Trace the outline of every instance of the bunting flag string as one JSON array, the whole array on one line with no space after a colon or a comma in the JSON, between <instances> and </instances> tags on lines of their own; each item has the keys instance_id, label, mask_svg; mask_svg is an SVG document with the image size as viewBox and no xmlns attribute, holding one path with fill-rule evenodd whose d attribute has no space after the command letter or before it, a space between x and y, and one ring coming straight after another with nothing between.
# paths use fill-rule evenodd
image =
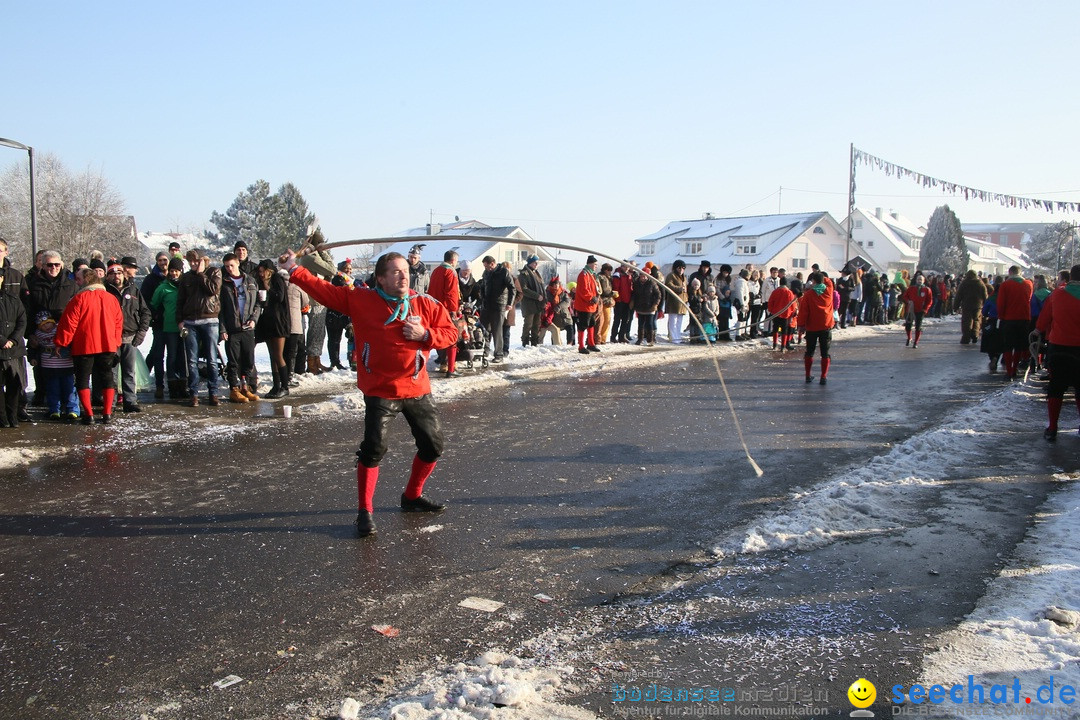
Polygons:
<instances>
[{"instance_id":1,"label":"bunting flag string","mask_svg":"<svg viewBox=\"0 0 1080 720\"><path fill-rule=\"evenodd\" d=\"M966 200L979 200L985 202L996 202L1005 207L1024 209L1041 209L1053 213L1057 211L1069 213L1080 213L1080 202L1054 201L1016 196L972 188L956 183L935 178L892 163L858 149L854 148L853 166L861 162L869 167L882 171L888 176L893 177L911 179L925 188L932 189L941 188L943 193L961 196Z\"/></svg>"}]
</instances>

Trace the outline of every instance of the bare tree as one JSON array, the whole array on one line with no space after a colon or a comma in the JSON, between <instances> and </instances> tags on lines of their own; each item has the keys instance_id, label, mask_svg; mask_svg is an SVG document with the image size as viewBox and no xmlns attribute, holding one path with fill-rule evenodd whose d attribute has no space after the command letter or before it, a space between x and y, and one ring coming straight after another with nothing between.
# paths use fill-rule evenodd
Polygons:
<instances>
[{"instance_id":1,"label":"bare tree","mask_svg":"<svg viewBox=\"0 0 1080 720\"><path fill-rule=\"evenodd\" d=\"M35 184L39 248L59 250L64 258L86 257L93 248L107 255L135 255L137 244L134 219L126 214L124 199L100 171L89 168L81 174L72 174L55 154L43 153L35 159ZM0 175L0 231L8 240L18 257L18 265L27 266L30 262L29 191L28 167L19 163Z\"/></svg>"}]
</instances>

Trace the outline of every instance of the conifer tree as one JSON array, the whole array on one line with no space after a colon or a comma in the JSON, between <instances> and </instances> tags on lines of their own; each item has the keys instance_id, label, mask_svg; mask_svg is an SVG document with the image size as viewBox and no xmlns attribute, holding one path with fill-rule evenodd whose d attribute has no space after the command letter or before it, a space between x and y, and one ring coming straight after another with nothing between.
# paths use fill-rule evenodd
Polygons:
<instances>
[{"instance_id":1,"label":"conifer tree","mask_svg":"<svg viewBox=\"0 0 1080 720\"><path fill-rule=\"evenodd\" d=\"M961 227L960 221L947 205L936 208L930 219L920 248L919 267L925 271L947 273L958 277L968 270L969 258Z\"/></svg>"},{"instance_id":2,"label":"conifer tree","mask_svg":"<svg viewBox=\"0 0 1080 720\"><path fill-rule=\"evenodd\" d=\"M213 212L210 221L220 230L222 240L232 243L242 239L247 243L251 256L257 258L275 257L286 247L295 247L305 238L308 226L314 218L299 190L291 183L285 183L272 195L268 181L260 179L239 194L225 213Z\"/></svg>"}]
</instances>

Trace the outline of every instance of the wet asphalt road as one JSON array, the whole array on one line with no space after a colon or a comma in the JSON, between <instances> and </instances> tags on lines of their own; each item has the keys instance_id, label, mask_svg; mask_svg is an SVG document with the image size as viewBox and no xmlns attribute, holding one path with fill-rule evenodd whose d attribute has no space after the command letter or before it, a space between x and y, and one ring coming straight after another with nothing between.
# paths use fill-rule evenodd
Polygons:
<instances>
[{"instance_id":1,"label":"wet asphalt road","mask_svg":"<svg viewBox=\"0 0 1080 720\"><path fill-rule=\"evenodd\" d=\"M443 516L403 515L395 509L414 450L403 421L384 462L376 498L377 539L358 540L351 534L356 504L353 459L361 424L352 416L257 420L254 429L217 440L148 441L104 452L93 450L101 436L124 428L29 427L44 442L69 433L86 439L86 452L0 474L5 506L0 521L0 715L16 718L299 718L332 716L346 695L372 701L425 669L471 658L494 645L508 648L551 627L600 629L572 702L609 716L612 667L673 683L718 685L733 681L732 664L742 664L741 683L763 689L797 678L842 697L853 673L886 662L910 682L933 635L970 610L989 577L1020 538L1051 485L1042 471L1028 471L990 506L972 501L972 528L945 527L833 545L809 554L773 553L758 561L749 579L716 570L708 552L716 538L800 486L879 453L998 387L976 350L959 347L948 325L910 352L893 336L836 343L829 386L802 384L802 354L744 353L721 363L748 441L766 476L756 479L735 440L710 362L672 361L658 350L656 367L525 383L441 405L450 445L427 491L452 505ZM675 578L687 597L770 597L775 607L721 606L700 630L814 624L813 595L829 596L830 634L848 625L863 655L840 660L822 650L820 667L804 662L815 650L794 640L787 644L797 655L674 641L633 608L643 602L661 609L673 596L653 600ZM1007 471L1016 454L1006 448L972 468L972 479ZM456 606L467 595L506 602L505 610L491 615ZM189 417L189 410L169 407L132 422L151 423ZM226 426L255 412L248 407L213 410ZM883 637L867 618L911 632ZM950 503L983 496L959 483ZM233 673L245 681L221 691L211 683ZM385 622L402 630L393 640L370 629ZM777 607L811 607L800 616ZM927 561L940 572L928 581Z\"/></svg>"}]
</instances>

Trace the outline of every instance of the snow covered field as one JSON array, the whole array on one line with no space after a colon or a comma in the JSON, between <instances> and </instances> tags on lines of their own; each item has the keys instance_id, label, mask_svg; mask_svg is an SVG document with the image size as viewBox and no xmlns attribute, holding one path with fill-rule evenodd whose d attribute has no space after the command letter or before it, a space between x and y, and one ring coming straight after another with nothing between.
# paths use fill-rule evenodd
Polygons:
<instances>
[{"instance_id":1,"label":"snow covered field","mask_svg":"<svg viewBox=\"0 0 1080 720\"><path fill-rule=\"evenodd\" d=\"M717 538L713 552L720 561L779 550L799 552L867 533L912 525L911 509L924 505L927 493L948 485L951 472L978 458L1000 435L985 431L991 422L998 433L1027 432L1043 426L1045 410L1039 389L1013 383L973 401L942 424L904 440L856 467L842 468L823 482L794 490L777 509L767 511ZM1080 472L1051 468L1062 487L1047 500L1037 523L969 617L942 639L943 647L925 658L924 681L949 686L975 674L975 682L1011 684L1014 677L1034 689L1051 673L1058 683L1080 684L1080 573L1080 551L1074 541L1080 528ZM516 648L489 648L474 660L433 669L393 694L379 708L363 708L353 699L342 698L340 717L421 719L591 718L593 714L558 702L580 682L572 666L590 631L569 626L553 629ZM433 393L437 402L482 392L524 392L514 387L519 381L544 377L569 379L621 367L648 367L663 359L705 357L711 350L701 347L606 345L602 353L585 356L568 347L519 348L515 339L508 363L477 374L463 369L461 379L433 378ZM339 371L316 376L303 375L293 397L275 404L295 403L297 418L362 412L362 397L355 388L353 372ZM259 427L254 419L222 425L202 410L192 412L192 423L173 429L164 439L230 439ZM163 429L152 411L132 418L117 416L115 433L108 442L120 447L152 431L160 442ZM37 449L17 442L0 449L0 468L32 463L77 450L74 446ZM716 351L729 362L752 361L755 354L771 352L763 342L722 344ZM900 332L896 326L850 328L834 335L836 346L875 335ZM1064 426L1058 444L1080 443L1075 434ZM261 372L269 367L265 353L257 359ZM955 324L954 320L928 321L928 326ZM878 687L879 698L888 697L887 688ZM312 396L329 397L311 402L299 401Z\"/></svg>"}]
</instances>

